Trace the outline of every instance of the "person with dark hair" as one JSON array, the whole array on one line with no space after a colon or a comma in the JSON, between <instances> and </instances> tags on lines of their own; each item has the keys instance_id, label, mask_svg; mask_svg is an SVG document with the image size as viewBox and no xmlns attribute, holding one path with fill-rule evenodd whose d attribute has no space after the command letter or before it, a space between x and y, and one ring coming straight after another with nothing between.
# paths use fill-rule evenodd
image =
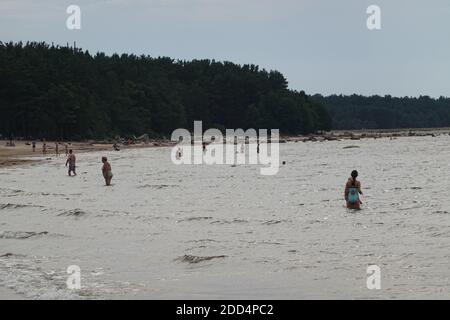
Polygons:
<instances>
[{"instance_id":1,"label":"person with dark hair","mask_svg":"<svg viewBox=\"0 0 450 320\"><path fill-rule=\"evenodd\" d=\"M361 189L361 183L357 180L358 174L359 173L356 170L352 171L351 176L348 180L345 187L345 199L347 204L347 208L359 210L361 207L362 201L361 203L360 197L363 193Z\"/></svg>"},{"instance_id":2,"label":"person with dark hair","mask_svg":"<svg viewBox=\"0 0 450 320\"><path fill-rule=\"evenodd\" d=\"M103 176L105 180L106 186L110 186L111 184L112 176L113 178L112 170L111 166L107 160L107 157L102 157L102 161L103 165L102 170Z\"/></svg>"},{"instance_id":3,"label":"person with dark hair","mask_svg":"<svg viewBox=\"0 0 450 320\"><path fill-rule=\"evenodd\" d=\"M76 175L76 158L74 154L73 155L73 150L69 150L69 155L66 162L66 167L69 163L68 175L71 176L72 171L75 177Z\"/></svg>"}]
</instances>

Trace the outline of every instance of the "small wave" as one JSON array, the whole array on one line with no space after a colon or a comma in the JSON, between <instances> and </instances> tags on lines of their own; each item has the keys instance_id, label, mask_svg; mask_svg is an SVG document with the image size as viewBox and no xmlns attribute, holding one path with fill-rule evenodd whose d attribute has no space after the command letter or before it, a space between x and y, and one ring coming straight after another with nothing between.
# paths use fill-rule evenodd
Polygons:
<instances>
[{"instance_id":1,"label":"small wave","mask_svg":"<svg viewBox=\"0 0 450 320\"><path fill-rule=\"evenodd\" d=\"M0 193L20 193L24 191L20 189L5 188L1 188L0 186Z\"/></svg>"},{"instance_id":2,"label":"small wave","mask_svg":"<svg viewBox=\"0 0 450 320\"><path fill-rule=\"evenodd\" d=\"M190 217L188 218L175 221L178 223L183 222L185 222L199 221L206 220L210 220L214 218L211 217Z\"/></svg>"},{"instance_id":3,"label":"small wave","mask_svg":"<svg viewBox=\"0 0 450 320\"><path fill-rule=\"evenodd\" d=\"M43 192L39 192L38 194L37 192L37 195L42 196L57 196L64 197L68 196L68 194L54 193Z\"/></svg>"},{"instance_id":4,"label":"small wave","mask_svg":"<svg viewBox=\"0 0 450 320\"><path fill-rule=\"evenodd\" d=\"M33 237L44 235L47 235L48 233L47 231L39 232L34 232L16 231L2 231L4 232L0 232L0 239L27 239Z\"/></svg>"},{"instance_id":5,"label":"small wave","mask_svg":"<svg viewBox=\"0 0 450 320\"><path fill-rule=\"evenodd\" d=\"M449 212L448 211L444 211L440 210L438 211L434 211L433 214L449 214Z\"/></svg>"},{"instance_id":6,"label":"small wave","mask_svg":"<svg viewBox=\"0 0 450 320\"><path fill-rule=\"evenodd\" d=\"M175 185L167 185L163 184L159 185L154 185L147 184L139 186L136 188L143 189L149 188L154 189L163 189L167 188L176 187Z\"/></svg>"},{"instance_id":7,"label":"small wave","mask_svg":"<svg viewBox=\"0 0 450 320\"><path fill-rule=\"evenodd\" d=\"M0 258L13 258L11 257L17 258L21 258L26 256L18 254L10 253L9 252L1 255L0 254Z\"/></svg>"},{"instance_id":8,"label":"small wave","mask_svg":"<svg viewBox=\"0 0 450 320\"><path fill-rule=\"evenodd\" d=\"M190 240L185 242L188 243L198 243L213 242L218 242L218 241L211 239L201 239L199 240Z\"/></svg>"},{"instance_id":9,"label":"small wave","mask_svg":"<svg viewBox=\"0 0 450 320\"><path fill-rule=\"evenodd\" d=\"M438 232L434 232L429 235L434 238L439 238L444 237L446 238L450 236L450 232L446 231L436 231Z\"/></svg>"},{"instance_id":10,"label":"small wave","mask_svg":"<svg viewBox=\"0 0 450 320\"><path fill-rule=\"evenodd\" d=\"M414 205L402 208L398 208L398 210L403 211L407 211L415 209L419 209L424 207L424 205L420 205L421 204L417 205Z\"/></svg>"},{"instance_id":11,"label":"small wave","mask_svg":"<svg viewBox=\"0 0 450 320\"><path fill-rule=\"evenodd\" d=\"M283 245L283 243L272 241L263 241L259 243L262 243L260 244L273 245Z\"/></svg>"},{"instance_id":12,"label":"small wave","mask_svg":"<svg viewBox=\"0 0 450 320\"><path fill-rule=\"evenodd\" d=\"M248 223L248 220L240 219L234 219L232 220L217 220L210 223L213 224L225 224L242 223Z\"/></svg>"},{"instance_id":13,"label":"small wave","mask_svg":"<svg viewBox=\"0 0 450 320\"><path fill-rule=\"evenodd\" d=\"M67 289L66 283L67 275L65 272L52 271L46 272L39 267L41 259L11 254L7 254L6 259L0 259L0 286L8 287L18 294L30 299L51 299L60 300L96 298L90 289L72 290ZM8 259L8 257L14 257L14 259Z\"/></svg>"},{"instance_id":14,"label":"small wave","mask_svg":"<svg viewBox=\"0 0 450 320\"><path fill-rule=\"evenodd\" d=\"M326 222L327 221L321 220L316 219L314 220L309 220L305 223L308 225L318 224L322 224Z\"/></svg>"},{"instance_id":15,"label":"small wave","mask_svg":"<svg viewBox=\"0 0 450 320\"><path fill-rule=\"evenodd\" d=\"M29 207L35 207L31 205L16 204L8 203L6 204L0 204L0 209L17 209Z\"/></svg>"},{"instance_id":16,"label":"small wave","mask_svg":"<svg viewBox=\"0 0 450 320\"><path fill-rule=\"evenodd\" d=\"M4 195L2 196L11 197L16 196L21 194L25 192L24 191L19 189L12 189L4 188L0 188L0 194Z\"/></svg>"},{"instance_id":17,"label":"small wave","mask_svg":"<svg viewBox=\"0 0 450 320\"><path fill-rule=\"evenodd\" d=\"M223 259L228 257L224 255L218 256L207 256L203 257L197 256L188 255L184 255L184 256L177 258L175 261L192 264L195 264L203 262L210 261L216 259Z\"/></svg>"},{"instance_id":18,"label":"small wave","mask_svg":"<svg viewBox=\"0 0 450 320\"><path fill-rule=\"evenodd\" d=\"M80 209L74 209L66 211L58 214L58 216L69 216L80 217L88 214L88 213Z\"/></svg>"},{"instance_id":19,"label":"small wave","mask_svg":"<svg viewBox=\"0 0 450 320\"><path fill-rule=\"evenodd\" d=\"M262 225L273 225L282 223L287 222L292 222L288 220L269 220L264 222L263 221Z\"/></svg>"}]
</instances>

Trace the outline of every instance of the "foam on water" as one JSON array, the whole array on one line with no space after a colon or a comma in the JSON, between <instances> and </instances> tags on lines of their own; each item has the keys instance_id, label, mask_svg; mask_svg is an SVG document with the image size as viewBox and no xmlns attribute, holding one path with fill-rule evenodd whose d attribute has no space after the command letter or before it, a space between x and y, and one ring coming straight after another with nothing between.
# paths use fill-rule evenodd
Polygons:
<instances>
[{"instance_id":1,"label":"foam on water","mask_svg":"<svg viewBox=\"0 0 450 320\"><path fill-rule=\"evenodd\" d=\"M448 298L450 249L450 204L448 193L450 181L450 137L411 138L352 141L353 148L345 148L349 142L297 143L282 144L280 162L287 161L276 176L260 176L258 166L174 166L170 160L170 148L145 149L106 153L111 162L114 174L113 187L105 187L101 172L101 153L78 154L78 177L67 178L64 158L45 161L37 165L1 169L0 204L0 283L31 299L170 298L287 298ZM350 171L358 168L365 193L364 210L357 212L347 210L342 199L344 186ZM382 291L369 291L366 287L366 267L371 264L379 265L382 271ZM81 267L82 291L73 291L66 289L67 269L71 264Z\"/></svg>"}]
</instances>

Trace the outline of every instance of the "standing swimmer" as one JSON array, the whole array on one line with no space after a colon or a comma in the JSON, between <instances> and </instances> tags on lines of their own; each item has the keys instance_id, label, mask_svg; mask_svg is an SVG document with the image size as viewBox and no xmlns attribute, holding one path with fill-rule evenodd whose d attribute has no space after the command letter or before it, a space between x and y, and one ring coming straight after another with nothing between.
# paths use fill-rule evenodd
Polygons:
<instances>
[{"instance_id":1,"label":"standing swimmer","mask_svg":"<svg viewBox=\"0 0 450 320\"><path fill-rule=\"evenodd\" d=\"M71 176L72 171L73 172L75 177L76 175L76 158L74 154L73 155L73 150L69 150L69 154L68 158L66 162L66 167L69 163L68 175Z\"/></svg>"},{"instance_id":2,"label":"standing swimmer","mask_svg":"<svg viewBox=\"0 0 450 320\"><path fill-rule=\"evenodd\" d=\"M107 160L107 157L102 157L103 166L102 169L103 176L105 180L106 186L110 186L112 177L113 177L112 170L111 166Z\"/></svg>"},{"instance_id":3,"label":"standing swimmer","mask_svg":"<svg viewBox=\"0 0 450 320\"><path fill-rule=\"evenodd\" d=\"M355 169L353 172L352 170L351 176L348 180L345 187L345 199L347 204L347 208L352 209L360 210L362 202L361 203L360 197L363 193L361 190L361 184L356 178L358 177L358 173Z\"/></svg>"}]
</instances>

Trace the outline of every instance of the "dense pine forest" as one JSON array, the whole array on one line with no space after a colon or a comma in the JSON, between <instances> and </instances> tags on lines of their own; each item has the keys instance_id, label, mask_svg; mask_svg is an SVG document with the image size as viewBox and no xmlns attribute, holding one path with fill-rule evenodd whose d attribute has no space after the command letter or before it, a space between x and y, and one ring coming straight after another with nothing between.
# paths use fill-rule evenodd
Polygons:
<instances>
[{"instance_id":1,"label":"dense pine forest","mask_svg":"<svg viewBox=\"0 0 450 320\"><path fill-rule=\"evenodd\" d=\"M423 128L450 127L450 98L445 98L433 99L427 96L422 96L417 98L411 97L406 97L400 98L388 96L373 96L367 97L358 95L346 96L341 96L334 95L326 97L320 95L316 95L311 98L321 104L325 105L333 120L333 129L383 129L406 128Z\"/></svg>"},{"instance_id":2,"label":"dense pine forest","mask_svg":"<svg viewBox=\"0 0 450 320\"><path fill-rule=\"evenodd\" d=\"M306 134L328 129L380 129L434 127L450 127L450 98L433 99L424 95L420 98L381 96L309 96L302 92L289 90L287 81L283 75L275 70L269 72L254 65L239 65L229 62L218 62L211 60L178 61L165 57L138 56L125 54L108 56L102 53L91 54L78 48L54 46L43 43L0 43L0 135L7 137L62 139L108 139L119 135L123 137L147 134L152 137L168 137L175 128L192 128L194 120L203 120L203 128L268 128L279 128L282 134Z\"/></svg>"},{"instance_id":3,"label":"dense pine forest","mask_svg":"<svg viewBox=\"0 0 450 320\"><path fill-rule=\"evenodd\" d=\"M169 136L175 128L192 128L194 120L202 120L204 129L211 128L279 128L283 134L303 134L331 128L331 120L324 106L311 100L305 93L289 90L287 81L280 72L261 70L255 65L239 65L232 63L207 60L179 61L164 57L157 58L124 54L108 56L102 53L92 54L77 48L53 46L45 43L0 43L0 133L5 137L64 139L103 139L115 137L148 134L152 137Z\"/></svg>"}]
</instances>

